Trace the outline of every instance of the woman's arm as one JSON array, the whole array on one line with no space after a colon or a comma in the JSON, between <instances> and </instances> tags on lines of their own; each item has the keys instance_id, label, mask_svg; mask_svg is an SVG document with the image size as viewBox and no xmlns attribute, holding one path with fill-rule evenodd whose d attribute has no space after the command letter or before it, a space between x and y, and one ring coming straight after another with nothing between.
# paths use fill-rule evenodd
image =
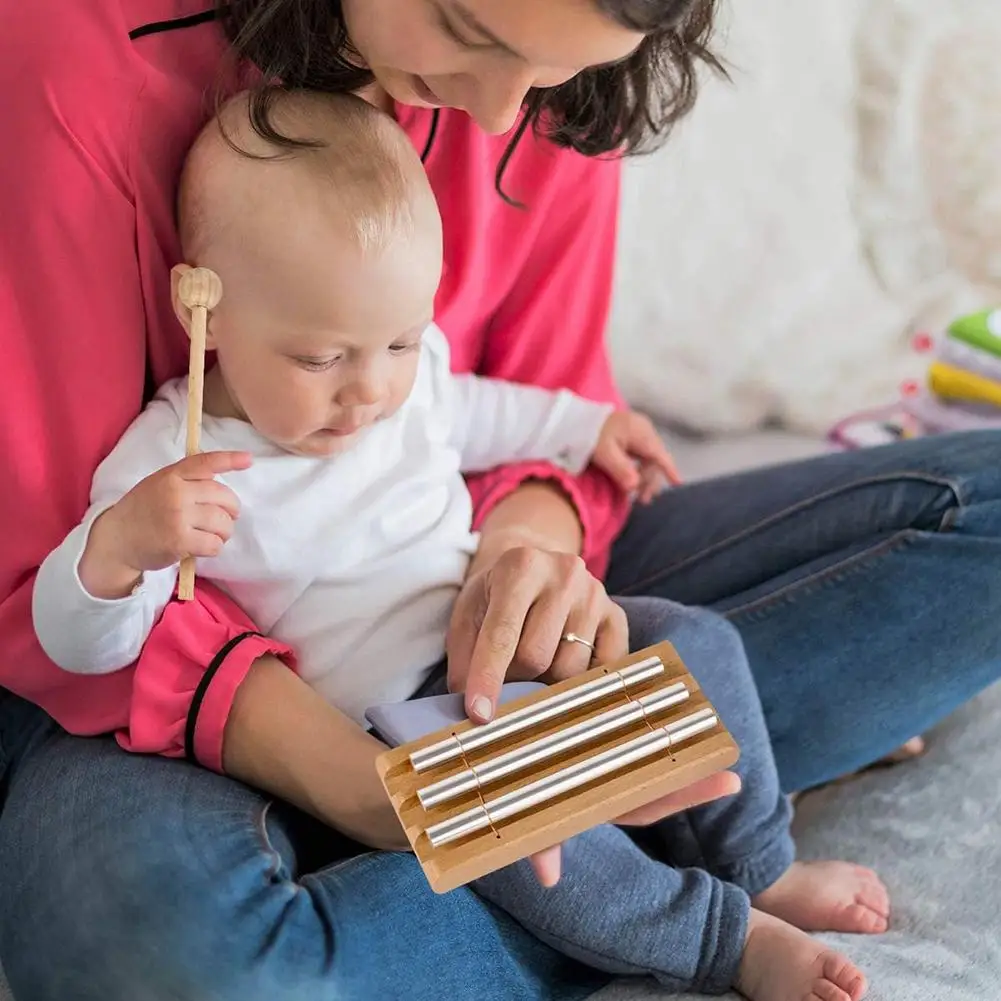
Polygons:
<instances>
[{"instance_id":1,"label":"woman's arm","mask_svg":"<svg viewBox=\"0 0 1001 1001\"><path fill-rule=\"evenodd\" d=\"M366 845L387 850L409 850L409 844L375 771L375 758L386 747L335 710L276 659L265 657L256 662L239 690L226 726L224 762L226 773L253 786L275 794ZM719 773L618 818L618 824L646 826L675 813L737 793L740 781L733 773ZM543 882L549 886L559 879L559 850L548 850L532 860Z\"/></svg>"},{"instance_id":2,"label":"woman's arm","mask_svg":"<svg viewBox=\"0 0 1001 1001\"><path fill-rule=\"evenodd\" d=\"M564 631L585 631L602 657L618 657L626 640L622 621L593 577L602 574L610 546L628 511L628 497L594 466L576 477L549 463L523 463L469 478L482 543L453 616L449 647L449 668L452 684L465 690L470 711L479 696L494 704L504 676L534 676L554 668L561 677L587 668L586 647L559 641ZM620 171L616 162L590 160L568 151L557 151L527 133L511 163L510 189L528 193L525 214L499 220L493 228L503 236L504 226L529 226L531 239L520 239L528 249L511 286L492 318L479 369L481 375L552 388L566 387L587 398L619 404L603 339L611 297Z\"/></svg>"},{"instance_id":3,"label":"woman's arm","mask_svg":"<svg viewBox=\"0 0 1001 1001\"><path fill-rule=\"evenodd\" d=\"M326 823L375 848L406 849L409 845L376 772L375 757L387 748L331 706L276 658L264 657L254 664L237 692L225 728L223 764L226 773L256 787L278 795Z\"/></svg>"},{"instance_id":4,"label":"woman's arm","mask_svg":"<svg viewBox=\"0 0 1001 1001\"><path fill-rule=\"evenodd\" d=\"M214 589L199 583L194 602L169 605L137 665L98 679L74 676L59 670L40 648L32 623L31 600L38 564L65 538L87 510L93 473L141 408L145 377L147 305L136 247L137 217L130 171L135 106L143 83L117 2L65 5L43 0L6 9L0 40L0 89L5 94L4 133L13 154L0 159L0 428L0 462L9 488L0 492L0 523L6 531L0 553L0 685L41 706L70 732L85 734L116 732L125 747L149 753L182 755L187 747L204 765L221 768L223 726L234 694L253 663L267 653L290 654L285 648L260 635L241 610Z\"/></svg>"},{"instance_id":5,"label":"woman's arm","mask_svg":"<svg viewBox=\"0 0 1001 1001\"><path fill-rule=\"evenodd\" d=\"M525 546L576 555L580 554L583 537L581 522L576 507L556 480L535 479L522 482L498 501L486 514L480 524L481 542L470 568L470 575L492 564L505 552L516 547Z\"/></svg>"},{"instance_id":6,"label":"woman's arm","mask_svg":"<svg viewBox=\"0 0 1001 1001\"><path fill-rule=\"evenodd\" d=\"M515 281L491 321L488 342L477 374L552 389L567 388L586 398L621 406L622 402L614 384L604 339L610 306L616 242L620 168L616 162L590 160L569 151L555 151L544 141L526 134L508 170L510 190L525 192L526 210L503 207L504 212L523 213L520 224L534 227L535 233ZM611 544L622 527L628 511L628 499L603 472L591 467L578 477L548 463L522 463L468 479L476 507L478 528L486 527L488 514L525 481L548 481L571 503L583 534L578 551L597 576L604 573ZM499 525L508 530L515 515L522 516L526 530L545 537L553 523L551 505L536 514L528 502L517 502Z\"/></svg>"}]
</instances>

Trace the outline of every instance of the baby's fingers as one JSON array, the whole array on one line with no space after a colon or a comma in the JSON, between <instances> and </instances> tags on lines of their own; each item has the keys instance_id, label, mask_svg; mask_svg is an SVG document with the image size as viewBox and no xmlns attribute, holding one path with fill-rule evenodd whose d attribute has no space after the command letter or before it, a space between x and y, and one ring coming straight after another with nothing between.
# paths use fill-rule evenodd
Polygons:
<instances>
[{"instance_id":1,"label":"baby's fingers","mask_svg":"<svg viewBox=\"0 0 1001 1001\"><path fill-rule=\"evenodd\" d=\"M640 482L640 474L632 457L619 443L615 442L609 447L602 449L601 454L595 456L595 461L623 492L630 493L638 489Z\"/></svg>"},{"instance_id":2,"label":"baby's fingers","mask_svg":"<svg viewBox=\"0 0 1001 1001\"><path fill-rule=\"evenodd\" d=\"M665 484L665 477L659 468L650 464L646 464L640 470L640 484L637 491L637 501L642 504L648 504L663 491Z\"/></svg>"},{"instance_id":3,"label":"baby's fingers","mask_svg":"<svg viewBox=\"0 0 1001 1001\"><path fill-rule=\"evenodd\" d=\"M632 450L637 457L652 465L673 485L679 485L682 481L672 456L655 430L652 426L646 426L632 443Z\"/></svg>"}]
</instances>

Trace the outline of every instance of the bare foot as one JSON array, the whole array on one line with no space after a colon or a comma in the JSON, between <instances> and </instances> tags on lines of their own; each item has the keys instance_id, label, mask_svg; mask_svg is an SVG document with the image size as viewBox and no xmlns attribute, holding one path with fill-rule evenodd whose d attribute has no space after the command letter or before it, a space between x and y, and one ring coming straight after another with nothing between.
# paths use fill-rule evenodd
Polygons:
<instances>
[{"instance_id":1,"label":"bare foot","mask_svg":"<svg viewBox=\"0 0 1001 1001\"><path fill-rule=\"evenodd\" d=\"M848 958L816 941L806 934L781 920L752 909L747 937L735 988L750 1001L859 1001L866 994L867 984L864 975Z\"/></svg>"},{"instance_id":2,"label":"bare foot","mask_svg":"<svg viewBox=\"0 0 1001 1001\"><path fill-rule=\"evenodd\" d=\"M925 752L925 741L923 737L918 736L912 738L899 748L881 759L879 763L890 764L894 764L904 762L920 756Z\"/></svg>"},{"instance_id":3,"label":"bare foot","mask_svg":"<svg viewBox=\"0 0 1001 1001\"><path fill-rule=\"evenodd\" d=\"M831 931L851 933L878 934L887 931L890 908L888 892L876 874L869 869L846 862L824 861L820 862L795 862L779 880L752 900L755 908L806 931Z\"/></svg>"}]
</instances>

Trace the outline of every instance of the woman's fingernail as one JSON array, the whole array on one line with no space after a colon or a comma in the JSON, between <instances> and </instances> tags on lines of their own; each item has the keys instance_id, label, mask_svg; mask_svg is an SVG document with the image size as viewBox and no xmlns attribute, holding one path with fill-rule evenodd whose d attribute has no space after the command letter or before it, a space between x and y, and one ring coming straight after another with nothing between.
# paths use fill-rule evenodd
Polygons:
<instances>
[{"instance_id":1,"label":"woman's fingernail","mask_svg":"<svg viewBox=\"0 0 1001 1001\"><path fill-rule=\"evenodd\" d=\"M475 697L471 706L473 714L485 721L492 718L492 703L490 699L483 695Z\"/></svg>"}]
</instances>

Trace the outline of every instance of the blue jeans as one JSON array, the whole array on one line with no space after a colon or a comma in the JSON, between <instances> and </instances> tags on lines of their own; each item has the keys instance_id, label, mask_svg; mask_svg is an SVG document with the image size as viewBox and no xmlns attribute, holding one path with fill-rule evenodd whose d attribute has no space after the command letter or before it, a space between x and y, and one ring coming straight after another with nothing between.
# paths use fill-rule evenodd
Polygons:
<instances>
[{"instance_id":1,"label":"blue jeans","mask_svg":"<svg viewBox=\"0 0 1001 1001\"><path fill-rule=\"evenodd\" d=\"M366 852L241 785L179 762L128 756L109 741L69 738L37 711L14 697L0 695L0 955L19 1001L128 1001L395 999L422 1001L453 993L460 999L568 1000L589 995L605 976L565 958L469 889L435 897L412 858L403 854ZM634 514L616 549L608 581L612 593L651 594L722 611L742 635L785 789L805 788L873 760L937 721L1001 675L1001 435L985 432L906 443L888 448L841 455L679 489Z\"/></svg>"},{"instance_id":2,"label":"blue jeans","mask_svg":"<svg viewBox=\"0 0 1001 1001\"><path fill-rule=\"evenodd\" d=\"M858 452L842 453L695 484L664 495L657 505L637 509L615 547L607 583L610 594L653 595L722 612L740 631L759 693L783 788L792 792L821 784L871 763L938 722L1001 675L1001 432L980 431L915 440Z\"/></svg>"}]
</instances>

